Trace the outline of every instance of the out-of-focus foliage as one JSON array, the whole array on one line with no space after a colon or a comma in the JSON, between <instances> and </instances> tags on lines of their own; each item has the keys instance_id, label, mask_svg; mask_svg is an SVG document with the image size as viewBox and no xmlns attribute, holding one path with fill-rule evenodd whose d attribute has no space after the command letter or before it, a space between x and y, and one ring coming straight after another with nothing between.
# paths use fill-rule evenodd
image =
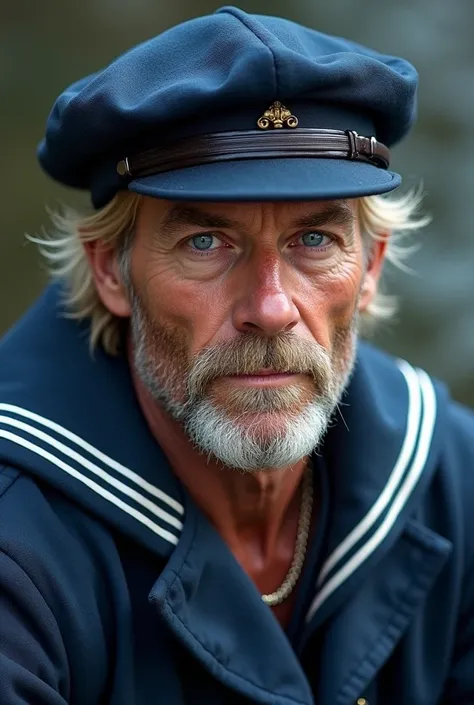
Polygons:
<instances>
[{"instance_id":1,"label":"out-of-focus foliage","mask_svg":"<svg viewBox=\"0 0 474 705\"><path fill-rule=\"evenodd\" d=\"M392 3L375 0L242 0L241 7L248 11L282 15L326 32L341 34L389 53L404 55L416 65L421 77L419 121L411 137L394 152L394 167L403 173L406 186L423 182L427 194L426 207L433 215L433 223L419 239L421 246L410 262L417 275L387 273L390 288L399 294L403 302L397 325L379 331L376 338L385 348L409 359L448 381L456 397L474 406L474 197L474 4L473 0L398 0ZM45 177L35 162L35 148L42 135L46 117L57 94L71 81L99 68L128 47L192 16L213 11L217 5L206 0L177 0L168 3L155 0L18 0L11 2L0 0L0 65L1 183L2 205L0 212L0 331L4 330L20 315L46 282L34 246L25 245L24 232L37 233L47 222L45 204L53 206L61 200L76 204L88 202L84 196L65 190Z\"/></svg>"}]
</instances>

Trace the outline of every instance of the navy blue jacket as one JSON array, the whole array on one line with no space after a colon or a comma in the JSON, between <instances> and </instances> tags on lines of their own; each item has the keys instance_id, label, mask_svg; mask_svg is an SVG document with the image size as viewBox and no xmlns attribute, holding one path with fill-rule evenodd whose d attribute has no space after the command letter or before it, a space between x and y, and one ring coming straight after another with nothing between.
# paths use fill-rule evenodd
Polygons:
<instances>
[{"instance_id":1,"label":"navy blue jacket","mask_svg":"<svg viewBox=\"0 0 474 705\"><path fill-rule=\"evenodd\" d=\"M299 590L293 623L285 634L220 537L180 485L148 429L135 398L126 360L88 352L87 330L61 316L56 287L51 287L37 304L1 342L0 353L0 705L271 705L351 705L363 697L371 705L473 705L474 693L474 415L450 401L446 391L423 372L361 344L356 369L341 410L315 463L322 510L317 533Z\"/></svg>"}]
</instances>

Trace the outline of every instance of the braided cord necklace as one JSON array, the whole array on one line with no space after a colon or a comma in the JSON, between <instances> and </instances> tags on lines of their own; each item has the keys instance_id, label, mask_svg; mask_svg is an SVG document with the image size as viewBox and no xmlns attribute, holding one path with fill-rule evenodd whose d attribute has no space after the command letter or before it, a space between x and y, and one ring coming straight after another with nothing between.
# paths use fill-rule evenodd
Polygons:
<instances>
[{"instance_id":1,"label":"braided cord necklace","mask_svg":"<svg viewBox=\"0 0 474 705\"><path fill-rule=\"evenodd\" d=\"M311 464L305 471L302 483L302 492L296 542L292 562L288 572L279 588L275 591L267 594L262 594L262 599L264 603L271 607L282 603L290 596L294 589L302 572L306 556L312 514L313 496L313 477Z\"/></svg>"}]
</instances>

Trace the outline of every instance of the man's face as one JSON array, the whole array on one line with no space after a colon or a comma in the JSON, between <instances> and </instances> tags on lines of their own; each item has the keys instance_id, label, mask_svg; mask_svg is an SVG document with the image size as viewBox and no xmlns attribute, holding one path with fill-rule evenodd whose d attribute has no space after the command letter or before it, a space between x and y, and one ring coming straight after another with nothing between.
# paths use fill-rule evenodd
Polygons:
<instances>
[{"instance_id":1,"label":"man's face","mask_svg":"<svg viewBox=\"0 0 474 705\"><path fill-rule=\"evenodd\" d=\"M228 465L248 470L288 466L313 450L322 437L352 370L358 311L365 271L365 260L355 200L309 203L176 203L146 198L140 207L131 258L132 344L135 369L156 401L178 420L198 447Z\"/></svg>"}]
</instances>

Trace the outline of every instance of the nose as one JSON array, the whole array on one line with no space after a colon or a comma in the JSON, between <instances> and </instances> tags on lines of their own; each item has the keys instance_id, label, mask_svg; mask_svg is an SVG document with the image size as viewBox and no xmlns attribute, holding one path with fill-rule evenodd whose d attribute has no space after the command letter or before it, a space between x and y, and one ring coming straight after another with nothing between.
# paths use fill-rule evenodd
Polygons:
<instances>
[{"instance_id":1,"label":"nose","mask_svg":"<svg viewBox=\"0 0 474 705\"><path fill-rule=\"evenodd\" d=\"M284 282L285 266L277 252L254 256L254 260L243 273L238 285L241 291L234 309L234 327L241 332L252 332L270 337L292 330L299 322L300 316L291 294Z\"/></svg>"}]
</instances>

